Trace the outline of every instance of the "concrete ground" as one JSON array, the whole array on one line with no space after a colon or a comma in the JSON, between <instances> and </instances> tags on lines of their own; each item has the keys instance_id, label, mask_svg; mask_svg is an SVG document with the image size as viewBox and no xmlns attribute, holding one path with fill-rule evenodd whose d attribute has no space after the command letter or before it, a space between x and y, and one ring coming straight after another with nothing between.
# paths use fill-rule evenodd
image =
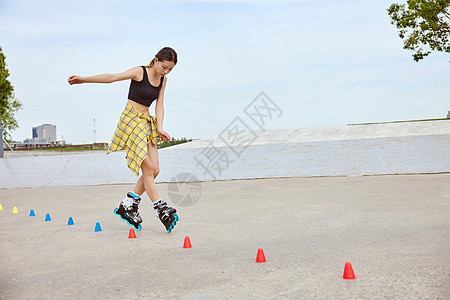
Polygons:
<instances>
[{"instance_id":1,"label":"concrete ground","mask_svg":"<svg viewBox=\"0 0 450 300\"><path fill-rule=\"evenodd\" d=\"M187 299L281 298L306 299L450 299L450 174L431 175L297 178L202 182L196 186L180 185L177 194L202 193L197 202L185 207L177 206L181 219L171 234L166 233L157 219L146 195L140 209L144 222L136 239L128 239L129 226L111 212L132 185L115 185L72 187L50 187L19 189L0 189L0 203L4 209L0 213L0 299L150 299L154 298ZM347 261L352 263L357 280L342 280L344 266ZM174 193L174 184L157 184L163 199L170 200L168 193ZM263 248L268 262L257 264L255 260L258 248ZM190 236L193 248L183 249L184 236ZM103 232L94 232L95 222L100 222ZM75 226L67 226L69 216L73 218ZM46 213L50 214L52 222L44 222ZM35 217L28 216L31 209L37 213ZM12 214L15 205L19 214Z\"/></svg>"}]
</instances>

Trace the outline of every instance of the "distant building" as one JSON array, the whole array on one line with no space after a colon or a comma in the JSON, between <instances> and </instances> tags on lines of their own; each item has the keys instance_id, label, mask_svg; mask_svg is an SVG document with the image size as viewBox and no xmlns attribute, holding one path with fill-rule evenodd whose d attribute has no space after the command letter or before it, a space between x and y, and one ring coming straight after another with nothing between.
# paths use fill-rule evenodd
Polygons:
<instances>
[{"instance_id":1,"label":"distant building","mask_svg":"<svg viewBox=\"0 0 450 300\"><path fill-rule=\"evenodd\" d=\"M447 118L450 119L450 111L448 111Z\"/></svg>"},{"instance_id":2,"label":"distant building","mask_svg":"<svg viewBox=\"0 0 450 300\"><path fill-rule=\"evenodd\" d=\"M46 124L45 124L32 128L32 139L35 143L50 143L55 142L57 141L56 126L57 125ZM27 139L26 143L34 143L31 140Z\"/></svg>"},{"instance_id":3,"label":"distant building","mask_svg":"<svg viewBox=\"0 0 450 300\"><path fill-rule=\"evenodd\" d=\"M37 127L33 127L32 130L32 139L37 139L38 137L38 129Z\"/></svg>"},{"instance_id":4,"label":"distant building","mask_svg":"<svg viewBox=\"0 0 450 300\"><path fill-rule=\"evenodd\" d=\"M48 140L46 139L32 138L34 139L26 139L22 142L25 144L50 144Z\"/></svg>"}]
</instances>

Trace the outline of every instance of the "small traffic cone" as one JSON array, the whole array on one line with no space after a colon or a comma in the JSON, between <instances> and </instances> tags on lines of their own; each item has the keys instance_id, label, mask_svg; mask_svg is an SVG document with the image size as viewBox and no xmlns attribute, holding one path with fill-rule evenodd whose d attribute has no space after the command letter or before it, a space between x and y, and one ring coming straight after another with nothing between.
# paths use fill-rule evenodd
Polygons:
<instances>
[{"instance_id":1,"label":"small traffic cone","mask_svg":"<svg viewBox=\"0 0 450 300\"><path fill-rule=\"evenodd\" d=\"M0 205L0 211L4 209L3 208L1 204Z\"/></svg>"},{"instance_id":2,"label":"small traffic cone","mask_svg":"<svg viewBox=\"0 0 450 300\"><path fill-rule=\"evenodd\" d=\"M257 254L256 261L257 263L261 263L266 262L266 259L262 248L259 248Z\"/></svg>"},{"instance_id":3,"label":"small traffic cone","mask_svg":"<svg viewBox=\"0 0 450 300\"><path fill-rule=\"evenodd\" d=\"M129 237L129 239L136 238L135 232L133 228L130 228L129 235L128 239Z\"/></svg>"},{"instance_id":4,"label":"small traffic cone","mask_svg":"<svg viewBox=\"0 0 450 300\"><path fill-rule=\"evenodd\" d=\"M49 213L47 213L46 216L45 221L48 222L46 221L51 221L51 218Z\"/></svg>"},{"instance_id":5,"label":"small traffic cone","mask_svg":"<svg viewBox=\"0 0 450 300\"><path fill-rule=\"evenodd\" d=\"M15 206L13 210L13 214L19 213L18 212L18 210L16 206Z\"/></svg>"},{"instance_id":6,"label":"small traffic cone","mask_svg":"<svg viewBox=\"0 0 450 300\"><path fill-rule=\"evenodd\" d=\"M102 231L101 227L99 222L97 222L95 228L95 232L99 232Z\"/></svg>"},{"instance_id":7,"label":"small traffic cone","mask_svg":"<svg viewBox=\"0 0 450 300\"><path fill-rule=\"evenodd\" d=\"M353 270L352 266L350 262L346 262L345 265L343 277L343 279L352 280L352 279L356 279L356 277Z\"/></svg>"},{"instance_id":8,"label":"small traffic cone","mask_svg":"<svg viewBox=\"0 0 450 300\"><path fill-rule=\"evenodd\" d=\"M69 225L74 225L74 222L72 217L69 217L68 224Z\"/></svg>"},{"instance_id":9,"label":"small traffic cone","mask_svg":"<svg viewBox=\"0 0 450 300\"><path fill-rule=\"evenodd\" d=\"M33 209L31 209L30 212L29 216L32 217L30 216L35 216L35 213Z\"/></svg>"},{"instance_id":10,"label":"small traffic cone","mask_svg":"<svg viewBox=\"0 0 450 300\"><path fill-rule=\"evenodd\" d=\"M183 248L192 248L191 241L190 243L190 238L187 236L186 236L184 241L184 245Z\"/></svg>"}]
</instances>

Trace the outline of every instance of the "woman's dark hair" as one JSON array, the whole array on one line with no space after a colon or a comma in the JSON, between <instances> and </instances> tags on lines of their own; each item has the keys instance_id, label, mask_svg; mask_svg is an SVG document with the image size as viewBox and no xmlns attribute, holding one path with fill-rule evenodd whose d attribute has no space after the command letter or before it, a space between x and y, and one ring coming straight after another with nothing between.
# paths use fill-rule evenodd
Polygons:
<instances>
[{"instance_id":1,"label":"woman's dark hair","mask_svg":"<svg viewBox=\"0 0 450 300\"><path fill-rule=\"evenodd\" d=\"M158 52L147 67L150 68L154 65L155 58L156 58L160 61L170 61L175 63L176 65L177 61L177 53L172 48L168 47L164 47Z\"/></svg>"}]
</instances>

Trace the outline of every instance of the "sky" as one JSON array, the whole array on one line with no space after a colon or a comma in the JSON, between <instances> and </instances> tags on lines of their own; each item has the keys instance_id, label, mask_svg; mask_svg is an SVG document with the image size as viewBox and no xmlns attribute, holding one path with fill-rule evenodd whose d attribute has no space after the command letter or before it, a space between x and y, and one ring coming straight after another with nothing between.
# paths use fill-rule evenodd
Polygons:
<instances>
[{"instance_id":1,"label":"sky","mask_svg":"<svg viewBox=\"0 0 450 300\"><path fill-rule=\"evenodd\" d=\"M308 0L240 0L167 0L163 1L125 0L94 1L84 0L0 0L0 41L16 96L23 104L23 109L16 114L20 127L12 133L13 140L21 141L32 136L32 127L44 124L56 124L58 138L74 144L110 141L126 103L130 81L101 84L68 85L67 78L73 74L83 76L121 72L136 66L147 65L157 52L165 46L173 47L178 54L178 63L168 77L164 101L165 109L164 130L176 138L206 138L219 135L236 117L245 117L244 110L262 91L283 111L281 115L267 123L265 129L279 129L345 125L359 123L438 118L445 118L450 108L450 56L437 52L417 63L412 59L411 52L402 49L403 44L390 20L386 10L393 1L329 0L318 1ZM251 129L259 129L249 122ZM154 103L149 110L154 114Z\"/></svg>"}]
</instances>

